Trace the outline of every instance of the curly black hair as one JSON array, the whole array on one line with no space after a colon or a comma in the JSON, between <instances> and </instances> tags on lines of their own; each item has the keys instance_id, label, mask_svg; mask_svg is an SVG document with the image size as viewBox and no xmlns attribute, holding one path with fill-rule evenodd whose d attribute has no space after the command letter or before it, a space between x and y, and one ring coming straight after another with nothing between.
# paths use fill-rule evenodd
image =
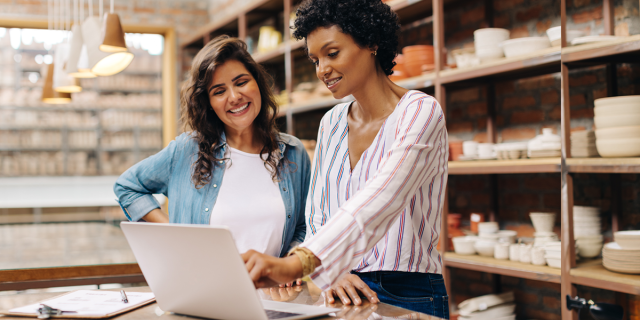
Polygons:
<instances>
[{"instance_id":1,"label":"curly black hair","mask_svg":"<svg viewBox=\"0 0 640 320\"><path fill-rule=\"evenodd\" d=\"M376 57L382 69L386 75L392 75L395 64L394 60L398 52L398 32L400 28L397 15L390 7L379 0L305 0L297 10L293 35L297 40L305 39L313 31L320 27L329 27L335 25L339 27L343 33L350 35L360 47L373 48L377 46L377 53Z\"/></svg>"}]
</instances>

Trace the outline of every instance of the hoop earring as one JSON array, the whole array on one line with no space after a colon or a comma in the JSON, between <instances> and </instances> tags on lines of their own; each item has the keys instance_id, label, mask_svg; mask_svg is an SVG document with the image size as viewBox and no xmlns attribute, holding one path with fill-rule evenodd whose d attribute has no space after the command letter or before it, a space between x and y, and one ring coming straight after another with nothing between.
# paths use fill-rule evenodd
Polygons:
<instances>
[{"instance_id":1,"label":"hoop earring","mask_svg":"<svg viewBox=\"0 0 640 320\"><path fill-rule=\"evenodd\" d=\"M372 55L377 56L377 50L372 53L374 54Z\"/></svg>"}]
</instances>

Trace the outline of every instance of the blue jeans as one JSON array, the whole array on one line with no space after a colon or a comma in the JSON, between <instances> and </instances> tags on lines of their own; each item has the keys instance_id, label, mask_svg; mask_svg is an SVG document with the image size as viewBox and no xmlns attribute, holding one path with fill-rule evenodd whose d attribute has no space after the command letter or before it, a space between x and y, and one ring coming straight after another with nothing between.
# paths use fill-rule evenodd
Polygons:
<instances>
[{"instance_id":1,"label":"blue jeans","mask_svg":"<svg viewBox=\"0 0 640 320\"><path fill-rule=\"evenodd\" d=\"M359 276L372 290L376 292L380 301L385 303L445 319L449 319L449 302L444 280L441 274L392 271L381 271L360 273L351 271L352 273Z\"/></svg>"}]
</instances>

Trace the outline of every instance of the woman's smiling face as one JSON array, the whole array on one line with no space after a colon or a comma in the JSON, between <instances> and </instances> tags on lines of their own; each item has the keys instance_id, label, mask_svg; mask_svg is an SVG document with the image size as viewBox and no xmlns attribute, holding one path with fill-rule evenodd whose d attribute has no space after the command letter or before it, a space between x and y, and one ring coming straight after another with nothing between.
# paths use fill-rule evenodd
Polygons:
<instances>
[{"instance_id":1,"label":"woman's smiling face","mask_svg":"<svg viewBox=\"0 0 640 320\"><path fill-rule=\"evenodd\" d=\"M246 68L243 63L236 60L229 60L216 68L209 89L209 101L214 111L227 128L233 129L237 131L241 131L253 125L253 123L260 111L262 102L258 84L252 75Z\"/></svg>"},{"instance_id":2,"label":"woman's smiling face","mask_svg":"<svg viewBox=\"0 0 640 320\"><path fill-rule=\"evenodd\" d=\"M376 72L376 62L372 49L360 47L351 36L342 32L339 26L334 25L329 27L320 27L310 33L307 37L307 45L309 57L316 66L316 73L319 80L323 82L332 93L335 98L340 99L352 94L355 90L359 89L370 76Z\"/></svg>"}]
</instances>

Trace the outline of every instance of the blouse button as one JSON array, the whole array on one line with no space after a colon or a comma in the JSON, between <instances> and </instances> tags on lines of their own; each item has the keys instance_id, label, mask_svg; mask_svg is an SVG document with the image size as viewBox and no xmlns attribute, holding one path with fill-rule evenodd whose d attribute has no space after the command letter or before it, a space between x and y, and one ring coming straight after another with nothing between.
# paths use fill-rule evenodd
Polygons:
<instances>
[{"instance_id":1,"label":"blouse button","mask_svg":"<svg viewBox=\"0 0 640 320\"><path fill-rule=\"evenodd\" d=\"M282 188L284 189L282 190L286 192L288 190L286 188Z\"/></svg>"},{"instance_id":2,"label":"blouse button","mask_svg":"<svg viewBox=\"0 0 640 320\"><path fill-rule=\"evenodd\" d=\"M214 184L213 187L216 188L217 188L217 184Z\"/></svg>"},{"instance_id":3,"label":"blouse button","mask_svg":"<svg viewBox=\"0 0 640 320\"><path fill-rule=\"evenodd\" d=\"M291 218L291 215L288 215L288 218Z\"/></svg>"},{"instance_id":4,"label":"blouse button","mask_svg":"<svg viewBox=\"0 0 640 320\"><path fill-rule=\"evenodd\" d=\"M205 211L208 212L209 210L209 208L205 208Z\"/></svg>"}]
</instances>

